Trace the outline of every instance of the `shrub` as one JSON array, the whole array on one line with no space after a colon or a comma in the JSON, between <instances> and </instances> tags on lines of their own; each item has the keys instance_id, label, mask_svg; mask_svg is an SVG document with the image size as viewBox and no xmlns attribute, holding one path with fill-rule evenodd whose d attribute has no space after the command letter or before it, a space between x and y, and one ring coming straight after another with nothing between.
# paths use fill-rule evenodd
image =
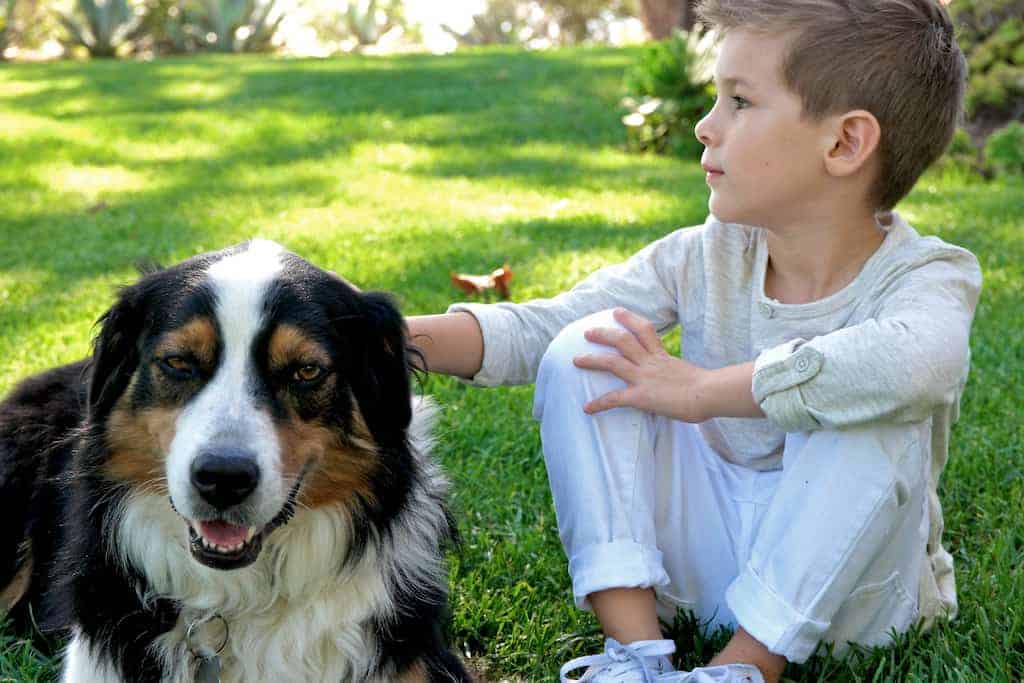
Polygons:
<instances>
[{"instance_id":1,"label":"shrub","mask_svg":"<svg viewBox=\"0 0 1024 683\"><path fill-rule=\"evenodd\" d=\"M972 174L985 175L981 162L980 152L973 142L968 132L962 128L957 128L951 142L944 155L939 159L935 165L938 169L955 173L964 176Z\"/></svg>"},{"instance_id":2,"label":"shrub","mask_svg":"<svg viewBox=\"0 0 1024 683\"><path fill-rule=\"evenodd\" d=\"M714 105L714 92L709 70L711 61L714 36L710 34L700 37L693 33L678 32L669 39L649 44L642 51L638 63L626 74L625 87L628 94L621 102L628 112L621 119L627 130L627 148L633 151L651 151L689 157L700 154L702 146L693 134L694 127L701 117Z\"/></svg>"},{"instance_id":3,"label":"shrub","mask_svg":"<svg viewBox=\"0 0 1024 683\"><path fill-rule=\"evenodd\" d=\"M4 52L10 43L11 29L14 22L16 4L16 0L2 0L0 3L0 60L4 59Z\"/></svg>"},{"instance_id":4,"label":"shrub","mask_svg":"<svg viewBox=\"0 0 1024 683\"><path fill-rule=\"evenodd\" d=\"M1024 0L958 0L950 5L950 11L957 28L958 40L967 57L969 68L969 81L965 104L968 118L981 135L1004 122L1020 118L1024 111L1024 17Z\"/></svg>"},{"instance_id":5,"label":"shrub","mask_svg":"<svg viewBox=\"0 0 1024 683\"><path fill-rule=\"evenodd\" d=\"M985 146L985 153L986 161L997 174L1004 175L1009 174L1024 175L1024 125L1018 122L1014 122L990 134Z\"/></svg>"}]
</instances>

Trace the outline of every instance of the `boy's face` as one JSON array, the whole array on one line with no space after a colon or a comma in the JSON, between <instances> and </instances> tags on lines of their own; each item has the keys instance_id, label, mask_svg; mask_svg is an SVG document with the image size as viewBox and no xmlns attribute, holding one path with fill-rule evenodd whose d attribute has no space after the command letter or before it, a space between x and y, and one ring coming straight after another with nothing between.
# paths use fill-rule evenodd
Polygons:
<instances>
[{"instance_id":1,"label":"boy's face","mask_svg":"<svg viewBox=\"0 0 1024 683\"><path fill-rule=\"evenodd\" d=\"M769 36L735 28L726 34L715 65L715 78L718 94L714 108L696 125L695 134L705 146L702 162L711 191L709 209L719 220L769 228L785 226L807 218L808 203L820 197L828 177L825 168L824 153L829 147L829 131L824 121L815 123L801 118L802 104L800 98L782 83L781 68L786 42L784 37Z\"/></svg>"}]
</instances>

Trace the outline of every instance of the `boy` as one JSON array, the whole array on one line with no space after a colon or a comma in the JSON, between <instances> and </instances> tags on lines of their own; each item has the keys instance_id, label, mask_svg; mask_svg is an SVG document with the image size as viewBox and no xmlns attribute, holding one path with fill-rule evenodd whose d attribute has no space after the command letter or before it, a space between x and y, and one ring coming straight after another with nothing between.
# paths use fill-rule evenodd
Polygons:
<instances>
[{"instance_id":1,"label":"boy","mask_svg":"<svg viewBox=\"0 0 1024 683\"><path fill-rule=\"evenodd\" d=\"M941 546L942 517L936 490L969 364L968 337L982 279L973 255L933 237L920 237L892 208L950 141L963 98L965 67L948 15L934 0L706 0L699 11L724 37L714 71L719 99L694 131L706 148L702 160L711 190L708 221L655 242L622 264L601 270L556 299L519 304L454 305L446 315L409 318L409 336L423 351L429 369L488 385L536 382L535 404L558 521L578 607L594 611L607 637L605 653L568 662L561 675L586 666L587 681L777 681L787 661L805 662L819 642L883 644L892 632L957 611L951 557ZM738 630L709 666L689 672L673 672L656 616L671 617L679 607ZM682 327L682 359L667 355L657 335L677 323Z\"/></svg>"}]
</instances>

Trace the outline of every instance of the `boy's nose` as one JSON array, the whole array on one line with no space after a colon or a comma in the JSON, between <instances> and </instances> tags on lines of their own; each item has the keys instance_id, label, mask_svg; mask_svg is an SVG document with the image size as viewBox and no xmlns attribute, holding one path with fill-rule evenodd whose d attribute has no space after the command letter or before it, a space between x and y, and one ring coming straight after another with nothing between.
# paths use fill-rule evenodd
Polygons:
<instances>
[{"instance_id":1,"label":"boy's nose","mask_svg":"<svg viewBox=\"0 0 1024 683\"><path fill-rule=\"evenodd\" d=\"M712 140L709 121L711 114L710 112L699 120L695 126L694 131L696 137L705 146L711 146Z\"/></svg>"}]
</instances>

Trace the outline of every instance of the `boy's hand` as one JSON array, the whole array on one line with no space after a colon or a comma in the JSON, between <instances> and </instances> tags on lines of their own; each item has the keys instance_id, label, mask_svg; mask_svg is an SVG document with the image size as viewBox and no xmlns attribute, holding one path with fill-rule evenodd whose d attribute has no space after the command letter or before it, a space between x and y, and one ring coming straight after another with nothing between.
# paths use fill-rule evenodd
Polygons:
<instances>
[{"instance_id":1,"label":"boy's hand","mask_svg":"<svg viewBox=\"0 0 1024 683\"><path fill-rule=\"evenodd\" d=\"M627 406L691 423L701 422L713 416L704 407L701 388L708 371L671 355L667 352L652 323L640 316L621 308L614 311L614 318L629 331L612 328L592 328L584 333L588 341L613 347L622 354L582 354L573 359L577 367L610 372L629 384L628 388L608 393L586 404L583 409L589 415L613 408Z\"/></svg>"}]
</instances>

